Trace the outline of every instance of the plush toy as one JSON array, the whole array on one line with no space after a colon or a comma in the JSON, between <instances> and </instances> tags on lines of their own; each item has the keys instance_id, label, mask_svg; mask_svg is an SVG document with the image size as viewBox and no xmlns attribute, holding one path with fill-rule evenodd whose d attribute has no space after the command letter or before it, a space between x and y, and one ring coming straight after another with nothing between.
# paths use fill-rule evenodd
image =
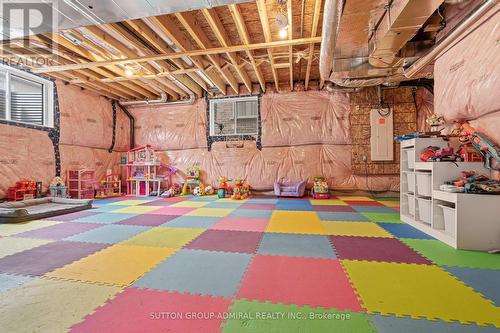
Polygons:
<instances>
[{"instance_id":1,"label":"plush toy","mask_svg":"<svg viewBox=\"0 0 500 333\"><path fill-rule=\"evenodd\" d=\"M430 116L430 117L426 119L426 123L431 127L431 131L434 132L439 132L443 129L439 129L440 126L444 124L444 118L435 114L434 114Z\"/></svg>"},{"instance_id":2,"label":"plush toy","mask_svg":"<svg viewBox=\"0 0 500 333\"><path fill-rule=\"evenodd\" d=\"M204 194L202 187L198 186L194 188L192 193L194 194L192 195L199 196L203 196Z\"/></svg>"},{"instance_id":3,"label":"plush toy","mask_svg":"<svg viewBox=\"0 0 500 333\"><path fill-rule=\"evenodd\" d=\"M246 183L244 179L236 179L235 178L234 183L233 193L231 197L234 200L242 200L247 198L250 194L250 186Z\"/></svg>"},{"instance_id":4,"label":"plush toy","mask_svg":"<svg viewBox=\"0 0 500 333\"><path fill-rule=\"evenodd\" d=\"M311 191L312 197L315 199L328 199L330 195L329 194L329 189L326 177L322 176L317 176L313 178L313 187Z\"/></svg>"},{"instance_id":5,"label":"plush toy","mask_svg":"<svg viewBox=\"0 0 500 333\"><path fill-rule=\"evenodd\" d=\"M221 176L219 179L219 184L218 189L221 190L221 189L225 190L225 193L230 195L232 193L232 189L230 185L229 184L229 180L227 177Z\"/></svg>"},{"instance_id":6,"label":"plush toy","mask_svg":"<svg viewBox=\"0 0 500 333\"><path fill-rule=\"evenodd\" d=\"M213 195L214 193L214 188L211 186L206 186L205 189L205 195Z\"/></svg>"}]
</instances>

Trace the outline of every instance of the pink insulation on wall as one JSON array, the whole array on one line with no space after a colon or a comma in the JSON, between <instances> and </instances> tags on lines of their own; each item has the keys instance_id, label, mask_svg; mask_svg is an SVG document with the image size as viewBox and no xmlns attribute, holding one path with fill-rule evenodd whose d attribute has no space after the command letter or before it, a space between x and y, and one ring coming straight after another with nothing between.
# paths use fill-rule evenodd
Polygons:
<instances>
[{"instance_id":1,"label":"pink insulation on wall","mask_svg":"<svg viewBox=\"0 0 500 333\"><path fill-rule=\"evenodd\" d=\"M61 84L57 84L61 121L61 128L60 143L63 145L70 145L106 149L110 147L112 139L112 109L111 102L104 97L92 92L80 89L79 87ZM129 143L129 124L128 119L117 105L117 115L116 138L114 150L121 151L127 151Z\"/></svg>"},{"instance_id":2,"label":"pink insulation on wall","mask_svg":"<svg viewBox=\"0 0 500 333\"><path fill-rule=\"evenodd\" d=\"M45 186L54 177L55 163L53 145L46 132L7 125L0 124L0 198L5 196L7 187L13 186L16 181L24 179L42 181Z\"/></svg>"},{"instance_id":3,"label":"pink insulation on wall","mask_svg":"<svg viewBox=\"0 0 500 333\"><path fill-rule=\"evenodd\" d=\"M445 118L448 123L458 121L469 120L471 125L500 145L500 99L498 95L500 88L500 65L498 49L498 37L500 33L500 5L496 4L485 16L466 32L458 43L444 53L436 60L434 68L435 86L435 112Z\"/></svg>"},{"instance_id":4,"label":"pink insulation on wall","mask_svg":"<svg viewBox=\"0 0 500 333\"><path fill-rule=\"evenodd\" d=\"M112 138L112 113L111 102L103 97L91 92L57 82L60 116L60 140L61 174L65 179L66 170L73 168L90 168L95 169L98 178L103 177L107 169L111 169L115 172L119 171L120 151L128 150L129 140L129 123L128 119L121 110L117 107L117 118L115 152L108 153ZM45 190L55 175L55 161L53 144L45 131L23 128L15 126L0 124L0 198L5 196L6 189L17 181L23 179L42 181Z\"/></svg>"},{"instance_id":5,"label":"pink insulation on wall","mask_svg":"<svg viewBox=\"0 0 500 333\"><path fill-rule=\"evenodd\" d=\"M417 130L423 132L430 131L430 126L426 123L426 119L431 116L434 112L434 95L430 91L423 87L419 87L416 92L415 100L416 104L417 114Z\"/></svg>"},{"instance_id":6,"label":"pink insulation on wall","mask_svg":"<svg viewBox=\"0 0 500 333\"><path fill-rule=\"evenodd\" d=\"M316 91L308 92L286 93L279 94L275 93L266 94L262 97L261 104L262 128L262 145L267 146L283 146L307 144L351 144L349 119L350 111L349 96L345 94L332 94Z\"/></svg>"},{"instance_id":7,"label":"pink insulation on wall","mask_svg":"<svg viewBox=\"0 0 500 333\"><path fill-rule=\"evenodd\" d=\"M206 147L206 104L204 100L198 100L194 105L129 108L136 120L136 143L140 145L149 143L160 152L160 157L163 162L171 164L182 170L194 165L203 170L203 180L210 184L217 185L219 176L236 177L246 177L253 188L260 190L270 190L276 180L283 178L292 181L308 179L316 175L324 175L330 178L330 185L336 189L399 190L399 176L353 176L351 164L350 126L349 122L350 104L349 96L345 94L330 94L326 92L296 92L281 94L267 93L261 99L262 135L263 150L256 149L255 142L245 142L244 148L227 148L224 142L215 142L210 153ZM183 180L179 176L177 182Z\"/></svg>"}]
</instances>

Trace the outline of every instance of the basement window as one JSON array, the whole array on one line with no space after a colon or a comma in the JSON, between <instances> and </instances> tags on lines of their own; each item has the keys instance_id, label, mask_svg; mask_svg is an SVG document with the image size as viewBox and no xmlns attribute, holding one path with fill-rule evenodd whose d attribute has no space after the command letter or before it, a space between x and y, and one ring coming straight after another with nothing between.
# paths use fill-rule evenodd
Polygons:
<instances>
[{"instance_id":1,"label":"basement window","mask_svg":"<svg viewBox=\"0 0 500 333\"><path fill-rule=\"evenodd\" d=\"M53 127L53 113L54 115L53 95L54 85L52 81L41 78L37 76L8 66L0 65L0 120L16 123L22 123L46 127Z\"/></svg>"},{"instance_id":2,"label":"basement window","mask_svg":"<svg viewBox=\"0 0 500 333\"><path fill-rule=\"evenodd\" d=\"M210 100L210 136L214 136L218 137L225 136L256 135L258 134L258 120L259 116L258 107L258 96L251 96L249 97L227 98Z\"/></svg>"}]
</instances>

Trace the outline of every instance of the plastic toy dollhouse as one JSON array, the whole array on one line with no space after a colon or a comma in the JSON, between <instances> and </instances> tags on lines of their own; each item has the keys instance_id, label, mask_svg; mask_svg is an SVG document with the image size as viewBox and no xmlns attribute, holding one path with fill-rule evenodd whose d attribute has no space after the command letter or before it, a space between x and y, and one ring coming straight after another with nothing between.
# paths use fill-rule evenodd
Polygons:
<instances>
[{"instance_id":1,"label":"plastic toy dollhouse","mask_svg":"<svg viewBox=\"0 0 500 333\"><path fill-rule=\"evenodd\" d=\"M127 174L126 185L127 195L140 196L160 195L160 187L162 179L158 175L158 169L161 165L156 156L154 151L150 145L145 145L130 150L127 154L127 162L126 166L127 170Z\"/></svg>"}]
</instances>

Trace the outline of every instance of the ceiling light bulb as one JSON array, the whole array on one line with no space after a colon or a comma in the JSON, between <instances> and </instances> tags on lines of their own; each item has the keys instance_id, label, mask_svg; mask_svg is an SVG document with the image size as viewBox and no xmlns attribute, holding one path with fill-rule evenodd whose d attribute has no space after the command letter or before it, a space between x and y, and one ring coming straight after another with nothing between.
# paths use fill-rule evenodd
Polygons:
<instances>
[{"instance_id":1,"label":"ceiling light bulb","mask_svg":"<svg viewBox=\"0 0 500 333\"><path fill-rule=\"evenodd\" d=\"M279 32L279 36L281 39L285 39L287 36L287 30L286 28L282 28Z\"/></svg>"},{"instance_id":2,"label":"ceiling light bulb","mask_svg":"<svg viewBox=\"0 0 500 333\"><path fill-rule=\"evenodd\" d=\"M133 71L129 68L126 68L125 71L125 75L130 77L131 76L133 75Z\"/></svg>"}]
</instances>

